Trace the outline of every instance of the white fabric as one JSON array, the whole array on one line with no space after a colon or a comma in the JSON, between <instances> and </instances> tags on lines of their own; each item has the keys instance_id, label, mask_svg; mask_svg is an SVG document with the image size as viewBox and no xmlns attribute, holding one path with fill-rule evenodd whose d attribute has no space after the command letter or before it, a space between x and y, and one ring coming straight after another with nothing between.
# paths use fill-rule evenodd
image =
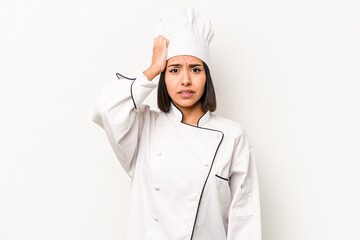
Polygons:
<instances>
[{"instance_id":1,"label":"white fabric","mask_svg":"<svg viewBox=\"0 0 360 240\"><path fill-rule=\"evenodd\" d=\"M236 122L207 111L198 121L198 127L181 122L183 113L172 103L170 112L155 111L142 102L157 85L156 81L149 81L143 73L139 71L130 76L136 80L118 79L106 83L97 104L92 119L97 124L104 129L116 156L125 171L131 178L131 205L126 240L261 240L261 220L258 181L255 160L250 141L242 126Z\"/></svg>"},{"instance_id":2,"label":"white fabric","mask_svg":"<svg viewBox=\"0 0 360 240\"><path fill-rule=\"evenodd\" d=\"M177 10L167 13L156 21L154 29L154 37L161 35L165 36L169 41L168 52L167 59L179 55L189 55L194 56L204 61L210 67L210 49L209 45L212 39L214 32L210 20L196 12L193 8L182 8Z\"/></svg>"}]
</instances>

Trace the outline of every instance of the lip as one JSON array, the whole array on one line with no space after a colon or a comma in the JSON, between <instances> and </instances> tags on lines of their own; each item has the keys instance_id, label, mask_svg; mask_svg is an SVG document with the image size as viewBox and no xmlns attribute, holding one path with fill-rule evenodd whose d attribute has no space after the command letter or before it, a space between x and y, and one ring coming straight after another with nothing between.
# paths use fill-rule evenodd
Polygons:
<instances>
[{"instance_id":1,"label":"lip","mask_svg":"<svg viewBox=\"0 0 360 240\"><path fill-rule=\"evenodd\" d=\"M187 98L191 97L194 93L195 92L189 89L184 89L178 92L178 93L181 97L186 98ZM188 92L183 94L181 92Z\"/></svg>"},{"instance_id":2,"label":"lip","mask_svg":"<svg viewBox=\"0 0 360 240\"><path fill-rule=\"evenodd\" d=\"M194 93L194 91L190 89L180 89L182 90L178 91L178 93L183 92L189 92Z\"/></svg>"},{"instance_id":3,"label":"lip","mask_svg":"<svg viewBox=\"0 0 360 240\"><path fill-rule=\"evenodd\" d=\"M179 93L180 96L184 98L188 98L192 96L193 94L193 92L184 94Z\"/></svg>"},{"instance_id":4,"label":"lip","mask_svg":"<svg viewBox=\"0 0 360 240\"><path fill-rule=\"evenodd\" d=\"M180 97L184 98L188 98L192 96L194 93L194 91L190 89L182 89L177 93L181 96ZM180 92L189 92L184 94L183 94Z\"/></svg>"}]
</instances>

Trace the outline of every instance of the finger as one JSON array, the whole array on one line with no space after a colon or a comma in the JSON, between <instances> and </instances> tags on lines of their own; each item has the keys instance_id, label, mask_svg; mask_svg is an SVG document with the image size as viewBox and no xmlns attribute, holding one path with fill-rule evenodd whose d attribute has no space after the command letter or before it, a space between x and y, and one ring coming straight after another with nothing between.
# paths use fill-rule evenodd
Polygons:
<instances>
[{"instance_id":1,"label":"finger","mask_svg":"<svg viewBox=\"0 0 360 240\"><path fill-rule=\"evenodd\" d=\"M165 37L164 39L163 37L162 42L164 45L167 45L168 41Z\"/></svg>"}]
</instances>

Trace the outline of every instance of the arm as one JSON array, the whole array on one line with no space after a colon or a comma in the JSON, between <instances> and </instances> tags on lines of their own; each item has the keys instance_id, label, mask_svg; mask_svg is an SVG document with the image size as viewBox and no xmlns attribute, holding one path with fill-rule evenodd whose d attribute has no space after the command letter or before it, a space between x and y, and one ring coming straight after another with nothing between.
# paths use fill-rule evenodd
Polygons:
<instances>
[{"instance_id":1,"label":"arm","mask_svg":"<svg viewBox=\"0 0 360 240\"><path fill-rule=\"evenodd\" d=\"M253 153L251 144L248 137L244 131L240 137L234 149L232 167L232 174L230 178L230 186L233 198L230 207L229 214L228 231L227 240L233 240L245 239L250 240L261 240L262 236L261 229L261 223L260 200L258 180L254 154Z\"/></svg>"},{"instance_id":2,"label":"arm","mask_svg":"<svg viewBox=\"0 0 360 240\"><path fill-rule=\"evenodd\" d=\"M123 168L131 178L136 163L137 149L145 118L149 118L150 110L148 105L141 104L144 100L157 85L157 83L151 81L145 76L143 72L138 72L133 75L134 78L121 77L121 75L117 74L121 79L114 80L106 84L103 88L101 96L96 105L92 118L95 123L105 130L105 132L117 158L120 162Z\"/></svg>"},{"instance_id":3,"label":"arm","mask_svg":"<svg viewBox=\"0 0 360 240\"><path fill-rule=\"evenodd\" d=\"M130 177L132 177L136 162L138 146L145 120L150 118L151 111L149 105L141 104L144 100L157 85L152 79L162 72L166 68L167 48L169 44L169 40L160 35L154 39L152 62L149 68L143 72L134 73L135 77L129 78L117 73L119 80L115 80L106 84L103 89L102 94L95 108L92 119L98 125L105 130L107 136L116 156L124 169Z\"/></svg>"}]
</instances>

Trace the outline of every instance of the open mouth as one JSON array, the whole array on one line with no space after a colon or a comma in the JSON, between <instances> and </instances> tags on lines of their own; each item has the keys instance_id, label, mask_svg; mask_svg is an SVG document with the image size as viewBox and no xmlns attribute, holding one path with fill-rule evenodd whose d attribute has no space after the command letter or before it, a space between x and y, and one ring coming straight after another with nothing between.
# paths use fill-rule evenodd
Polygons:
<instances>
[{"instance_id":1,"label":"open mouth","mask_svg":"<svg viewBox=\"0 0 360 240\"><path fill-rule=\"evenodd\" d=\"M179 95L182 97L186 97L184 98L188 97L191 97L192 96L194 92L192 91L181 91L180 93L179 91Z\"/></svg>"}]
</instances>

